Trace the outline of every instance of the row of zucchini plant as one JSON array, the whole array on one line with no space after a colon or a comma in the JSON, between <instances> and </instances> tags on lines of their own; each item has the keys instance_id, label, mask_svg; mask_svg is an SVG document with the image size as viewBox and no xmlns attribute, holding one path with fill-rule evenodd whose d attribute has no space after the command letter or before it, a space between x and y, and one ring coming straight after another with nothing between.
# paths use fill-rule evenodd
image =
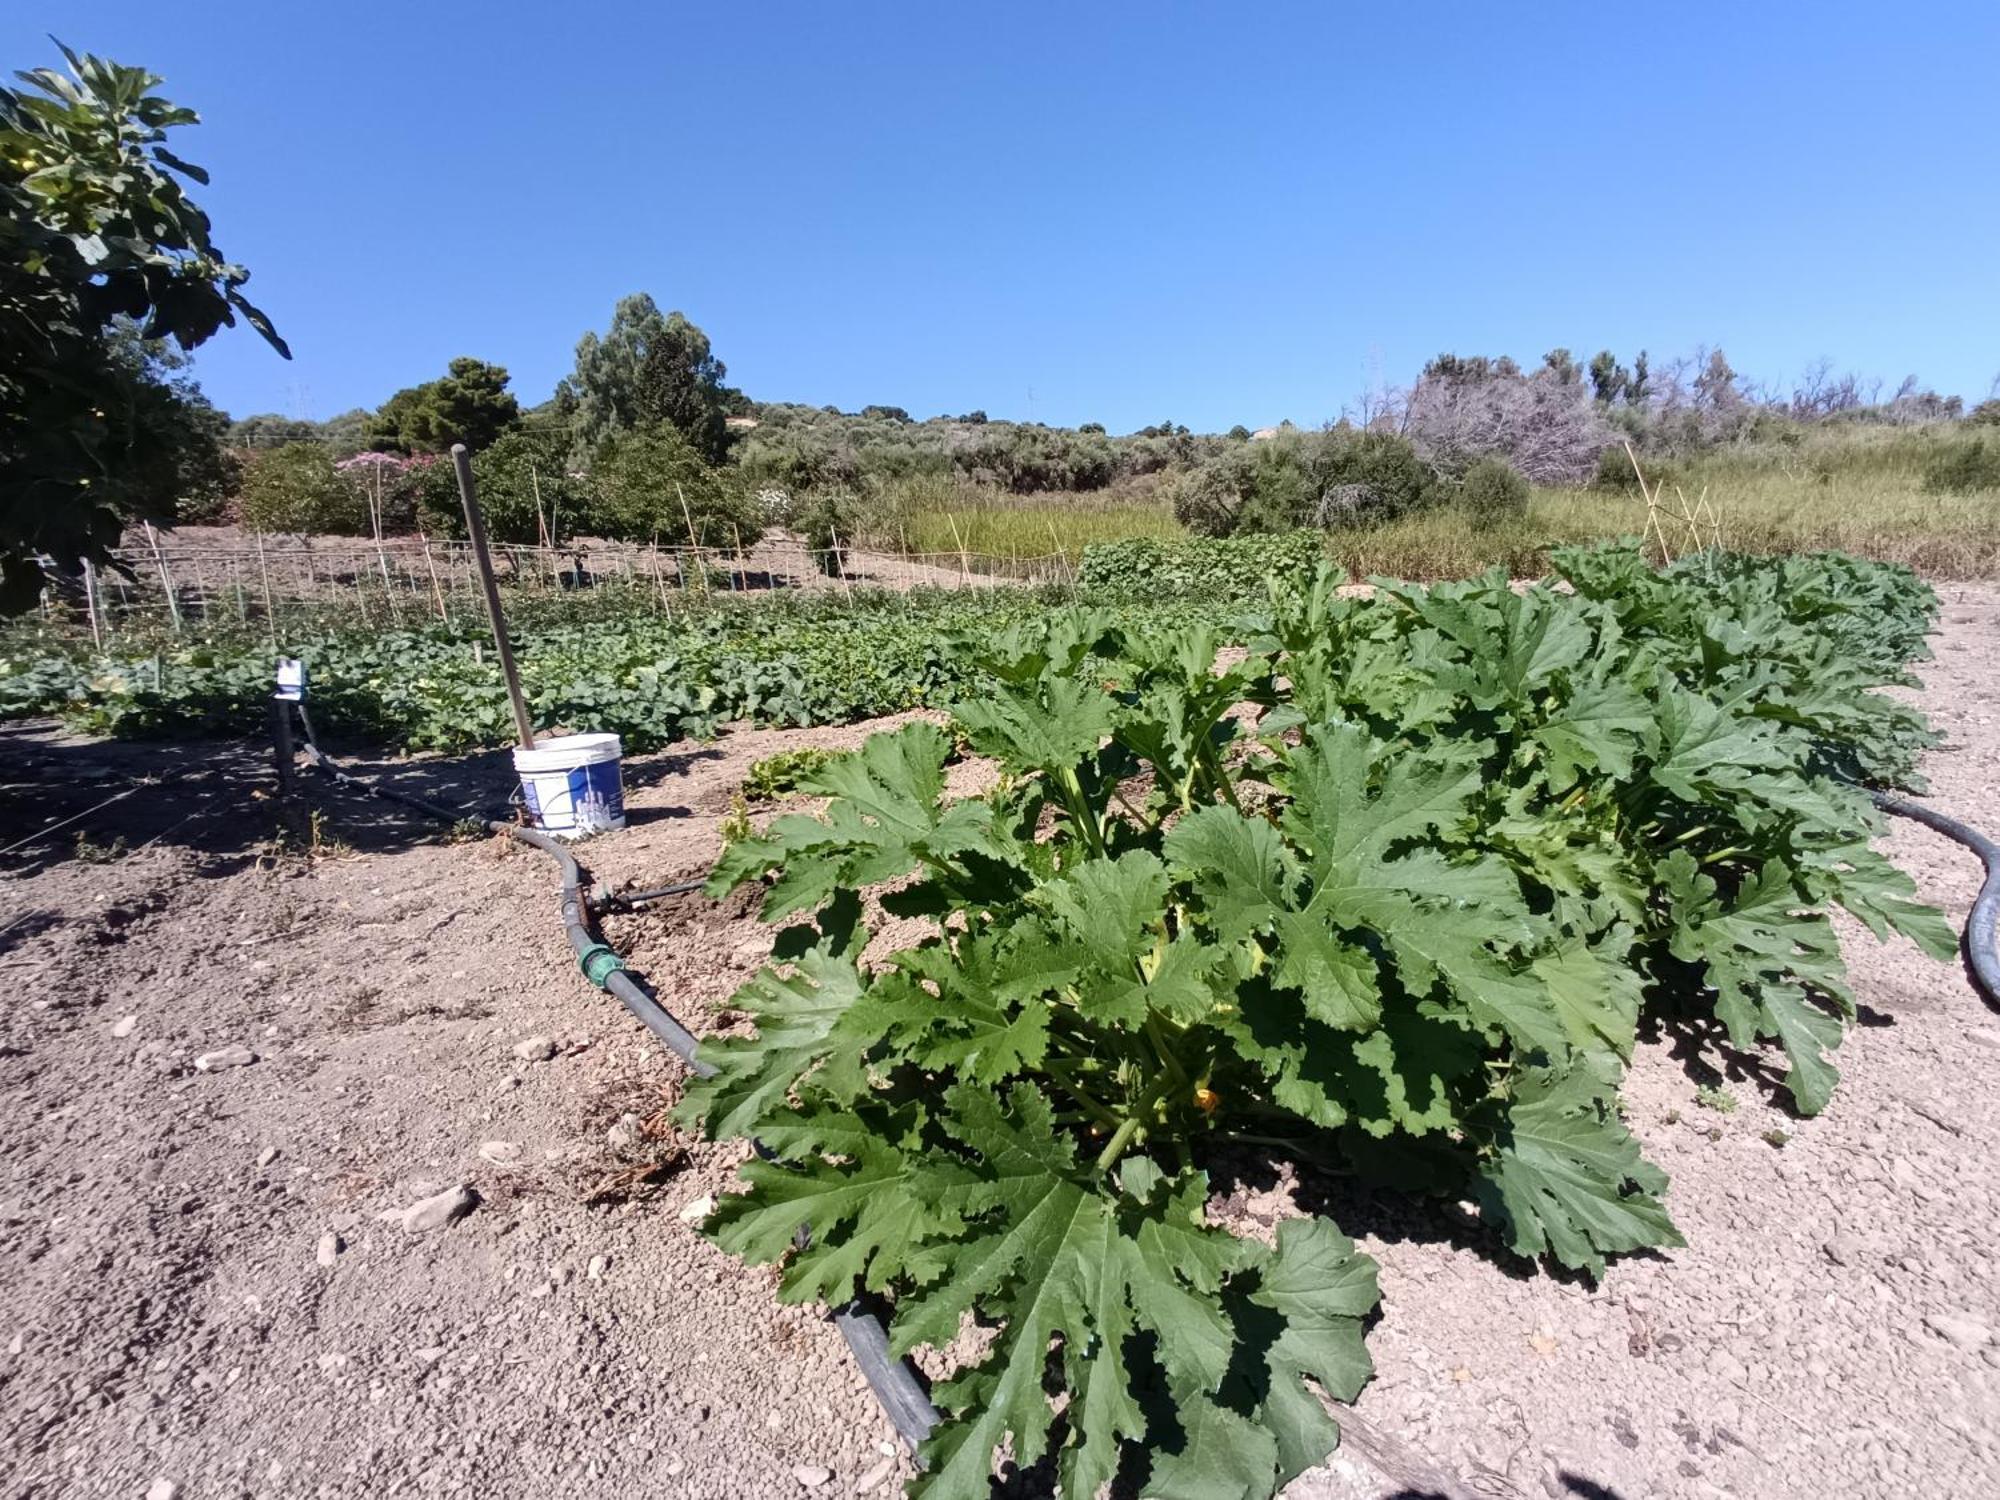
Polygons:
<instances>
[{"instance_id":1,"label":"row of zucchini plant","mask_svg":"<svg viewBox=\"0 0 2000 1500\"><path fill-rule=\"evenodd\" d=\"M880 736L804 778L825 811L788 814L724 852L710 889L760 888L775 957L733 1000L753 1029L705 1049L721 1072L689 1088L683 1120L764 1146L707 1231L750 1262L781 1264L785 1299L889 1298L895 1350L951 1346L975 1324L979 1349L935 1393L944 1415L909 1494L943 1500L984 1498L997 1463L1052 1463L1062 1494L1082 1500L1115 1479L1147 1496L1265 1497L1331 1451L1339 1432L1321 1397L1354 1398L1371 1373L1363 1326L1377 1303L1376 1266L1328 1216L1301 1211L1267 1240L1212 1215L1209 1170L1223 1153L1276 1152L1394 1189L1475 1200L1497 1250L1602 1275L1608 1256L1679 1243L1659 1171L1620 1119L1620 1086L1644 1015L1688 1024L1694 1038L1775 1059L1769 1078L1804 1115L1825 1107L1838 1077L1830 1056L1853 1012L1829 908L1948 956L1954 934L1872 844L1879 823L1862 783L1911 783L1929 733L1916 711L1884 693L1923 651L1936 599L1908 572L1831 556L1773 561L1710 556L1661 574L1629 547L1560 553L1551 582L1519 589L1502 577L1346 598L1328 569L1273 588L1270 606L1232 632L1144 629L1080 608L1017 623L982 648L988 691L955 709L956 729L998 772L984 796L946 794L954 737L925 723ZM861 962L873 928L914 917L926 935L882 961Z\"/></svg>"}]
</instances>

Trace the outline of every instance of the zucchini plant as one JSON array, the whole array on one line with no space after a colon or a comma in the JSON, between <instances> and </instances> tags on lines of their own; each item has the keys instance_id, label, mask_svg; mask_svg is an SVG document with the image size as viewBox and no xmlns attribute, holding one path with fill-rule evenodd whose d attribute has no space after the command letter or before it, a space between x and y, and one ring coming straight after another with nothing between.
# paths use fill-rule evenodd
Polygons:
<instances>
[{"instance_id":1,"label":"zucchini plant","mask_svg":"<svg viewBox=\"0 0 2000 1500\"><path fill-rule=\"evenodd\" d=\"M1508 1251L1600 1274L1609 1255L1681 1243L1663 1202L1665 1179L1619 1120L1618 1088L1644 1007L1711 1014L1738 1048L1776 1041L1799 1110L1824 1106L1848 999L1827 904L1948 953L1951 933L1869 843L1876 820L1854 776L1907 776L1925 736L1920 719L1876 693L1920 647L1929 607L1914 579L1835 560L1653 575L1628 548L1564 555L1564 588L1511 589L1503 577L1347 599L1330 570L1274 595L1226 661L1212 632L1138 633L1084 610L1012 627L989 650L992 693L955 709L959 729L998 774L983 797L946 796L949 740L927 723L882 735L808 778L826 813L784 816L723 854L710 890L761 885L776 960L734 998L756 1031L703 1048L720 1072L689 1087L682 1119L764 1147L706 1230L750 1262L782 1264L781 1296L797 1300L887 1296L896 1353L982 1336L934 1397L945 1415L909 1493L937 1500L985 1497L997 1458L1025 1467L1052 1455L1062 1494L1082 1500L1117 1478L1147 1496L1265 1497L1332 1450L1339 1431L1321 1398L1353 1399L1371 1373L1362 1330L1377 1301L1375 1264L1327 1217L1286 1220L1268 1242L1214 1221L1207 1168L1218 1149L1272 1151L1419 1191L1472 1196ZM883 917L921 919L921 941L863 963Z\"/></svg>"}]
</instances>

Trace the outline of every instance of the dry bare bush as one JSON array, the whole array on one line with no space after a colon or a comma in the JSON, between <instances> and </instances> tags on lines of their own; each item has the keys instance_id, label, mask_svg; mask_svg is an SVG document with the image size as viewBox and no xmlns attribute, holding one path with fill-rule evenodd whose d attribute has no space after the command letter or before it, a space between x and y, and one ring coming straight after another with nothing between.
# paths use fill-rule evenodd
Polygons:
<instances>
[{"instance_id":1,"label":"dry bare bush","mask_svg":"<svg viewBox=\"0 0 2000 1500\"><path fill-rule=\"evenodd\" d=\"M1442 477L1457 477L1481 457L1501 457L1531 483L1554 486L1582 484L1594 473L1600 454L1616 437L1587 386L1571 372L1545 366L1528 375L1508 360L1433 361L1406 397L1401 425L1421 456Z\"/></svg>"}]
</instances>

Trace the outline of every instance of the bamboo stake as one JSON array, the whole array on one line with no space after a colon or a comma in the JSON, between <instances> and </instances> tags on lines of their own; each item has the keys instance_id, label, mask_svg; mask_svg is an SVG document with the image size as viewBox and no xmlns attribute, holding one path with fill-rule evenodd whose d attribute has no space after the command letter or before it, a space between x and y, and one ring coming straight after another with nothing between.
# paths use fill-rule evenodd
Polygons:
<instances>
[{"instance_id":1,"label":"bamboo stake","mask_svg":"<svg viewBox=\"0 0 2000 1500\"><path fill-rule=\"evenodd\" d=\"M1632 465L1647 506L1647 536L1658 540L1662 556L1662 565L1671 565L1673 560L1672 553L1659 512L1657 493L1648 485L1632 445L1627 439L1622 444Z\"/></svg>"},{"instance_id":2,"label":"bamboo stake","mask_svg":"<svg viewBox=\"0 0 2000 1500\"><path fill-rule=\"evenodd\" d=\"M451 452L475 560L481 577L490 621L517 728L520 743L524 748L533 749L535 744L534 728L521 689L510 642L508 638L498 586L487 547L486 530L477 501L475 487L465 444L452 445Z\"/></svg>"},{"instance_id":3,"label":"bamboo stake","mask_svg":"<svg viewBox=\"0 0 2000 1500\"><path fill-rule=\"evenodd\" d=\"M82 574L88 615L95 647L100 653L103 649L103 637L94 566L87 556L82 561Z\"/></svg>"},{"instance_id":4,"label":"bamboo stake","mask_svg":"<svg viewBox=\"0 0 2000 1500\"><path fill-rule=\"evenodd\" d=\"M444 597L440 584L427 535L420 530L420 538L423 548L424 557L438 614L440 620L446 620L448 616Z\"/></svg>"},{"instance_id":5,"label":"bamboo stake","mask_svg":"<svg viewBox=\"0 0 2000 1500\"><path fill-rule=\"evenodd\" d=\"M381 464L369 465L373 472L371 476L372 488L370 503L370 516L379 563L386 591L391 588L388 563L383 533L383 496Z\"/></svg>"},{"instance_id":6,"label":"bamboo stake","mask_svg":"<svg viewBox=\"0 0 2000 1500\"><path fill-rule=\"evenodd\" d=\"M947 519L959 551L962 585L969 586L970 580L969 559L965 543L952 513L947 512Z\"/></svg>"},{"instance_id":7,"label":"bamboo stake","mask_svg":"<svg viewBox=\"0 0 2000 1500\"><path fill-rule=\"evenodd\" d=\"M160 573L165 590L174 632L177 636L182 633L182 620L172 578L158 542L157 535L150 521L142 521L143 528Z\"/></svg>"},{"instance_id":8,"label":"bamboo stake","mask_svg":"<svg viewBox=\"0 0 2000 1500\"><path fill-rule=\"evenodd\" d=\"M837 530L830 525L829 532L832 543L836 573L850 602L852 601L852 584L844 564L845 560Z\"/></svg>"},{"instance_id":9,"label":"bamboo stake","mask_svg":"<svg viewBox=\"0 0 2000 1500\"><path fill-rule=\"evenodd\" d=\"M536 511L540 541L543 547L553 547L554 543L549 527L544 519L542 500L539 489L537 466L531 463L530 469L534 503Z\"/></svg>"},{"instance_id":10,"label":"bamboo stake","mask_svg":"<svg viewBox=\"0 0 2000 1500\"><path fill-rule=\"evenodd\" d=\"M702 591L706 593L708 584L706 569L690 510L682 487L676 479L675 486L686 525L691 549L694 551L695 565L701 574ZM685 570L683 570L684 582L685 588Z\"/></svg>"}]
</instances>

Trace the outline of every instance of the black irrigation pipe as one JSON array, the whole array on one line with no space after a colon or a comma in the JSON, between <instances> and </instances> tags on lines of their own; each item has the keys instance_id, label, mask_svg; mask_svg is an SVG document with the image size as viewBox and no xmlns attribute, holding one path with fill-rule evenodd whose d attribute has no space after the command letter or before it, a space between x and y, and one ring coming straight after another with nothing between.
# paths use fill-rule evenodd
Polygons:
<instances>
[{"instance_id":1,"label":"black irrigation pipe","mask_svg":"<svg viewBox=\"0 0 2000 1500\"><path fill-rule=\"evenodd\" d=\"M581 892L587 877L573 854L562 842L536 830L497 819L485 819L482 826L551 855L561 870L561 915L581 972L597 987L615 996L677 1055L696 1077L714 1077L718 1069L698 1056L698 1040L660 1004L648 985L591 929L589 904ZM831 1318L883 1410L913 1453L941 1420L919 1375L908 1361L890 1355L886 1328L877 1312L857 1300L835 1310ZM298 705L305 732L307 762L344 788L402 805L453 825L464 821L468 815L348 772L320 752L303 704ZM603 903L607 907L700 889L701 881L657 891L635 893Z\"/></svg>"},{"instance_id":2,"label":"black irrigation pipe","mask_svg":"<svg viewBox=\"0 0 2000 1500\"><path fill-rule=\"evenodd\" d=\"M1911 819L1963 845L1980 857L1988 874L1971 909L1962 937L1962 952L1971 980L1991 1008L2000 1009L2000 844L1967 825L1917 801L1897 793L1877 790L1870 794L1876 806L1889 813Z\"/></svg>"},{"instance_id":3,"label":"black irrigation pipe","mask_svg":"<svg viewBox=\"0 0 2000 1500\"><path fill-rule=\"evenodd\" d=\"M706 881L698 879L659 887L634 891L612 890L594 891L587 901L588 908L594 913L635 910L639 907L665 898L699 892L704 889Z\"/></svg>"}]
</instances>

